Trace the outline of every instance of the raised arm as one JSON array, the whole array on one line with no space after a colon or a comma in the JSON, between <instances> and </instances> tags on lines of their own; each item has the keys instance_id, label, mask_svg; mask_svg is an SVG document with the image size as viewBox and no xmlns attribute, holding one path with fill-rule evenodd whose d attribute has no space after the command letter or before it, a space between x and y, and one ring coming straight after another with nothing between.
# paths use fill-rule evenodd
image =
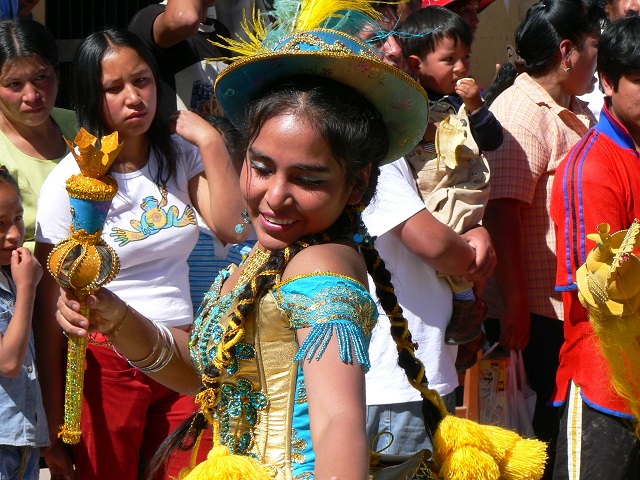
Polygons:
<instances>
[{"instance_id":1,"label":"raised arm","mask_svg":"<svg viewBox=\"0 0 640 480\"><path fill-rule=\"evenodd\" d=\"M179 111L174 113L172 119L175 123L175 131L188 141L199 148L205 170L203 174L194 177L189 184L190 197L195 207L208 225L220 240L226 243L239 243L247 239L251 229L246 229L241 233L235 232L235 225L242 222L241 212L246 208L240 192L239 173L230 156L223 138L219 132L205 120L195 113L187 111Z\"/></svg>"},{"instance_id":2,"label":"raised arm","mask_svg":"<svg viewBox=\"0 0 640 480\"><path fill-rule=\"evenodd\" d=\"M11 261L11 271L16 287L16 297L14 313L7 329L4 335L0 334L0 376L15 378L21 372L31 336L31 325L36 287L42 274L42 268L27 248L21 247L12 252Z\"/></svg>"},{"instance_id":3,"label":"raised arm","mask_svg":"<svg viewBox=\"0 0 640 480\"><path fill-rule=\"evenodd\" d=\"M207 5L211 1L199 0L169 0L166 5L165 11L156 17L153 26L153 34L155 42L160 48L168 48L197 34L200 23L206 13Z\"/></svg>"}]
</instances>

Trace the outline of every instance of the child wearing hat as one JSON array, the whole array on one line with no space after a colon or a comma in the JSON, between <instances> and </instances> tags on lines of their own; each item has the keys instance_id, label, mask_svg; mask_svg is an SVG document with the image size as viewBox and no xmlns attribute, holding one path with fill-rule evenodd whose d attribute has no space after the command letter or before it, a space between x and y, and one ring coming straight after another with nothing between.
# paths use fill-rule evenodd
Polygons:
<instances>
[{"instance_id":1,"label":"child wearing hat","mask_svg":"<svg viewBox=\"0 0 640 480\"><path fill-rule=\"evenodd\" d=\"M489 166L481 151L498 149L503 139L502 126L484 104L478 86L469 78L472 32L471 27L452 11L441 7L430 7L415 12L406 20L401 34L403 53L411 70L428 94L430 119L422 142L406 157L413 170L421 195L428 209L438 219L460 234L480 223L489 195ZM482 343L481 326L486 316L486 307L473 291L473 284L462 278L448 277L454 296L454 309L444 340L450 344L465 344L472 341L478 346ZM476 347L468 359L459 354L457 367L461 372L475 363Z\"/></svg>"}]
</instances>

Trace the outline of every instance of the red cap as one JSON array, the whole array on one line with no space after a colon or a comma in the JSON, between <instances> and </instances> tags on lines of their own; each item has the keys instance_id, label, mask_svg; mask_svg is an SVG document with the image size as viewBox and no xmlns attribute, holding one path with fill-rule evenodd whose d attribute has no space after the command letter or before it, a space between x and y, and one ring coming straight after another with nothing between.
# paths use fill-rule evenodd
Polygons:
<instances>
[{"instance_id":1,"label":"red cap","mask_svg":"<svg viewBox=\"0 0 640 480\"><path fill-rule=\"evenodd\" d=\"M430 6L438 6L445 7L449 4L458 0L422 0L422 8ZM482 11L495 0L479 0L478 5L478 14Z\"/></svg>"}]
</instances>

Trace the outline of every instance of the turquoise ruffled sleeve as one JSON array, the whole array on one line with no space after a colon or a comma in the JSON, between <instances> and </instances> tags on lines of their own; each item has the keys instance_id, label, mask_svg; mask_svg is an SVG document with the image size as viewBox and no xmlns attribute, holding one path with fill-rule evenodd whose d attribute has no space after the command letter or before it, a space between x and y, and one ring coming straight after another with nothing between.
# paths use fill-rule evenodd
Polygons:
<instances>
[{"instance_id":1,"label":"turquoise ruffled sleeve","mask_svg":"<svg viewBox=\"0 0 640 480\"><path fill-rule=\"evenodd\" d=\"M275 295L279 305L289 316L295 329L312 327L310 333L299 348L293 361L320 359L333 335L337 337L341 359L344 363L353 363L354 359L368 370L370 366L368 349L371 331L377 320L378 315L376 305L368 291L363 285L349 277L328 273L317 273L289 279L275 287Z\"/></svg>"}]
</instances>

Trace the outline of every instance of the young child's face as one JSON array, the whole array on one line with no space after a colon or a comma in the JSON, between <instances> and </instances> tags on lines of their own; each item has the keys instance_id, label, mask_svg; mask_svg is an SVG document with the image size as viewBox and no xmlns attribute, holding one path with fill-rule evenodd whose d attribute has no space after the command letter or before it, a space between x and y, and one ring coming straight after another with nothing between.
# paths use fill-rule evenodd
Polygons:
<instances>
[{"instance_id":1,"label":"young child's face","mask_svg":"<svg viewBox=\"0 0 640 480\"><path fill-rule=\"evenodd\" d=\"M0 182L0 265L10 265L12 251L21 246L24 240L25 234L25 226L23 218L24 211L20 197L15 187L5 182Z\"/></svg>"},{"instance_id":2,"label":"young child's face","mask_svg":"<svg viewBox=\"0 0 640 480\"><path fill-rule=\"evenodd\" d=\"M470 70L470 59L471 51L469 47L464 45L460 41L456 42L449 37L445 37L437 44L435 49L421 58L415 55L408 57L409 65L423 88L442 94L451 94L455 92L456 82L462 78L468 77Z\"/></svg>"}]
</instances>

